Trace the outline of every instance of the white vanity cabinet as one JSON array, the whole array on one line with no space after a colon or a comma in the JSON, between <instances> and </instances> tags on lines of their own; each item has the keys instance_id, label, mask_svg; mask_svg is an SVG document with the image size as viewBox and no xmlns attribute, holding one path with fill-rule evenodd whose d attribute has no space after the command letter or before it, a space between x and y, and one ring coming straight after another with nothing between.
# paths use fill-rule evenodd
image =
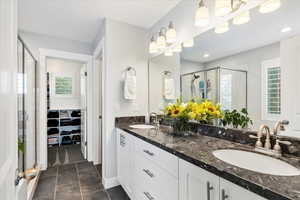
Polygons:
<instances>
[{"instance_id":1,"label":"white vanity cabinet","mask_svg":"<svg viewBox=\"0 0 300 200\"><path fill-rule=\"evenodd\" d=\"M219 177L204 170L203 169L192 164L182 160L180 160L179 163L179 188L180 200L219 200Z\"/></svg>"},{"instance_id":2,"label":"white vanity cabinet","mask_svg":"<svg viewBox=\"0 0 300 200\"><path fill-rule=\"evenodd\" d=\"M126 190L127 194L131 197L133 196L133 178L132 174L134 173L134 162L132 154L133 154L134 141L134 137L127 133L119 129L117 129L117 166L118 179L119 183L123 186L124 190Z\"/></svg>"},{"instance_id":3,"label":"white vanity cabinet","mask_svg":"<svg viewBox=\"0 0 300 200\"><path fill-rule=\"evenodd\" d=\"M220 200L268 200L264 198L243 188L235 184L224 179L220 178Z\"/></svg>"}]
</instances>

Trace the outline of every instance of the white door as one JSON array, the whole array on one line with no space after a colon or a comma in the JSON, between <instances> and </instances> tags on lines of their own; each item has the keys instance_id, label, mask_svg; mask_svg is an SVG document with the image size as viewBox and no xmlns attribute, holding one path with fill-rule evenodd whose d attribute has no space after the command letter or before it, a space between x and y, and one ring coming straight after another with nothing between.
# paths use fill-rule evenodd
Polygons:
<instances>
[{"instance_id":1,"label":"white door","mask_svg":"<svg viewBox=\"0 0 300 200\"><path fill-rule=\"evenodd\" d=\"M86 65L84 65L81 70L81 79L80 83L81 91L81 150L83 155L86 160L87 158L87 93L86 95L87 87L87 72Z\"/></svg>"},{"instance_id":2,"label":"white door","mask_svg":"<svg viewBox=\"0 0 300 200\"><path fill-rule=\"evenodd\" d=\"M298 36L285 40L283 40L280 45L280 51L282 75L282 119L290 121L290 125L287 127L287 131L282 132L282 134L291 135L295 137L300 137L300 88L299 80L300 68L300 37Z\"/></svg>"},{"instance_id":3,"label":"white door","mask_svg":"<svg viewBox=\"0 0 300 200\"><path fill-rule=\"evenodd\" d=\"M220 178L220 200L267 200L260 196L245 189L230 182L224 179Z\"/></svg>"},{"instance_id":4,"label":"white door","mask_svg":"<svg viewBox=\"0 0 300 200\"><path fill-rule=\"evenodd\" d=\"M1 129L0 134L0 191L1 199L6 200L16 200L15 189L15 183L17 164L17 84L17 32L17 26L16 22L17 16L17 0L0 0L0 11L1 15L0 20L0 58L1 62L0 67L0 97L1 101L0 106L0 125Z\"/></svg>"},{"instance_id":5,"label":"white door","mask_svg":"<svg viewBox=\"0 0 300 200\"><path fill-rule=\"evenodd\" d=\"M100 54L101 55L97 57L95 61L95 102L97 102L95 106L95 117L97 121L96 125L95 130L97 130L97 134L95 137L96 141L97 139L98 147L97 152L95 152L96 157L96 161L97 159L98 163L102 163L102 55Z\"/></svg>"},{"instance_id":6,"label":"white door","mask_svg":"<svg viewBox=\"0 0 300 200\"><path fill-rule=\"evenodd\" d=\"M179 163L179 199L182 200L219 200L219 177L204 170L203 169L192 164L182 160L180 160Z\"/></svg>"}]
</instances>

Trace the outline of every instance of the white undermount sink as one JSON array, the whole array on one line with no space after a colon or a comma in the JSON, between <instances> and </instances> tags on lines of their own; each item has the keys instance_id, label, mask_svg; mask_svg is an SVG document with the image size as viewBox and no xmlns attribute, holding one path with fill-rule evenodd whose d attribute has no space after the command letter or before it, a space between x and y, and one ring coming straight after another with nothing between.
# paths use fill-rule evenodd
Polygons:
<instances>
[{"instance_id":1,"label":"white undermount sink","mask_svg":"<svg viewBox=\"0 0 300 200\"><path fill-rule=\"evenodd\" d=\"M284 176L295 176L300 175L300 170L285 162L275 158L257 153L238 150L229 149L226 149L222 150L217 150L213 152L213 155L219 159L225 162L235 166L253 171L271 175Z\"/></svg>"},{"instance_id":2,"label":"white undermount sink","mask_svg":"<svg viewBox=\"0 0 300 200\"><path fill-rule=\"evenodd\" d=\"M136 125L132 125L128 126L131 128L138 129L149 129L156 128L154 126L145 124L137 124Z\"/></svg>"}]
</instances>

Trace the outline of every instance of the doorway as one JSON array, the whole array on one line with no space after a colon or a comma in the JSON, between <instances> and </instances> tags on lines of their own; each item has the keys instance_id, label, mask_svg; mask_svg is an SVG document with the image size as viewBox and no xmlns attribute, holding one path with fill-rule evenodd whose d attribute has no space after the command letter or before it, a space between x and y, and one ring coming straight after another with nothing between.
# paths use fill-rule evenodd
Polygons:
<instances>
[{"instance_id":1,"label":"doorway","mask_svg":"<svg viewBox=\"0 0 300 200\"><path fill-rule=\"evenodd\" d=\"M89 85L87 77L89 71L92 67L92 58L91 56L60 51L44 49L40 49L40 64L39 73L40 77L39 114L39 130L41 136L39 140L39 163L43 170L48 168L67 164L78 163L86 160L91 161L92 157L90 153L93 147L92 138L88 135L92 133L91 125L88 121L92 113L88 107L92 92Z\"/></svg>"}]
</instances>

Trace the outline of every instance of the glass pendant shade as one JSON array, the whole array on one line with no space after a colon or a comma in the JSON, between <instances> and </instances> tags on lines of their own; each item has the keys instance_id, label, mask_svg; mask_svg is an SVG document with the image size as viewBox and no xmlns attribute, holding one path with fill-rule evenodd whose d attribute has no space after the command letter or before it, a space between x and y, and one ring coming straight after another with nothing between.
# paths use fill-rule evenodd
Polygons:
<instances>
[{"instance_id":1,"label":"glass pendant shade","mask_svg":"<svg viewBox=\"0 0 300 200\"><path fill-rule=\"evenodd\" d=\"M226 22L225 23L217 25L215 28L215 33L218 33L219 34L227 32L229 29L229 24L230 23Z\"/></svg>"},{"instance_id":2,"label":"glass pendant shade","mask_svg":"<svg viewBox=\"0 0 300 200\"><path fill-rule=\"evenodd\" d=\"M208 25L210 21L209 11L208 8L203 5L204 6L200 6L197 10L195 16L195 26L204 27Z\"/></svg>"},{"instance_id":3,"label":"glass pendant shade","mask_svg":"<svg viewBox=\"0 0 300 200\"><path fill-rule=\"evenodd\" d=\"M166 42L170 44L174 43L175 41L176 43L176 39L177 35L176 31L172 22L170 22L168 29L166 33Z\"/></svg>"},{"instance_id":4,"label":"glass pendant shade","mask_svg":"<svg viewBox=\"0 0 300 200\"><path fill-rule=\"evenodd\" d=\"M192 39L190 40L186 40L188 41L183 42L183 47L187 48L195 46L194 45L194 40Z\"/></svg>"},{"instance_id":5,"label":"glass pendant shade","mask_svg":"<svg viewBox=\"0 0 300 200\"><path fill-rule=\"evenodd\" d=\"M272 12L278 9L279 7L280 9L281 4L281 0L269 0L265 2L260 5L259 11L262 13L267 13Z\"/></svg>"},{"instance_id":6,"label":"glass pendant shade","mask_svg":"<svg viewBox=\"0 0 300 200\"><path fill-rule=\"evenodd\" d=\"M154 41L154 37L152 37L149 45L149 53L152 54L158 53L158 49L155 39Z\"/></svg>"},{"instance_id":7,"label":"glass pendant shade","mask_svg":"<svg viewBox=\"0 0 300 200\"><path fill-rule=\"evenodd\" d=\"M176 44L173 49L173 52L180 53L182 50L182 45L180 44Z\"/></svg>"},{"instance_id":8,"label":"glass pendant shade","mask_svg":"<svg viewBox=\"0 0 300 200\"><path fill-rule=\"evenodd\" d=\"M164 53L165 56L173 56L173 51L170 49L166 49L166 51Z\"/></svg>"},{"instance_id":9,"label":"glass pendant shade","mask_svg":"<svg viewBox=\"0 0 300 200\"><path fill-rule=\"evenodd\" d=\"M238 25L240 25L248 23L250 20L250 13L251 12L247 11L245 12L244 12L241 14L235 17L234 16L233 23L233 24Z\"/></svg>"},{"instance_id":10,"label":"glass pendant shade","mask_svg":"<svg viewBox=\"0 0 300 200\"><path fill-rule=\"evenodd\" d=\"M224 16L228 14L232 11L231 4L231 0L216 0L215 5L215 16L220 17Z\"/></svg>"},{"instance_id":11,"label":"glass pendant shade","mask_svg":"<svg viewBox=\"0 0 300 200\"><path fill-rule=\"evenodd\" d=\"M166 47L166 39L162 31L161 32L160 30L159 35L157 39L157 42L156 42L158 49L165 49Z\"/></svg>"}]
</instances>

